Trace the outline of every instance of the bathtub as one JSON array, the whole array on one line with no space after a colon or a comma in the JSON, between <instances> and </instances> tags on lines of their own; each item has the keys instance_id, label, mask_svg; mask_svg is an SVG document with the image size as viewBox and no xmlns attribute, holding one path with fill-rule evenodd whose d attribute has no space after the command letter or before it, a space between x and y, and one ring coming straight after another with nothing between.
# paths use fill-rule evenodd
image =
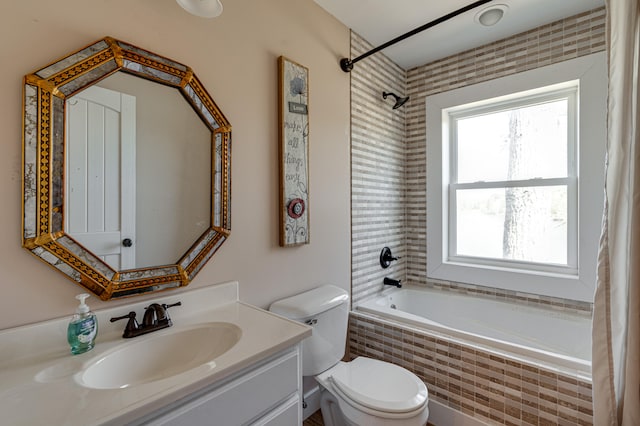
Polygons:
<instances>
[{"instance_id":1,"label":"bathtub","mask_svg":"<svg viewBox=\"0 0 640 426\"><path fill-rule=\"evenodd\" d=\"M410 287L396 290L360 304L355 310L397 323L404 324L458 341L498 352L508 357L529 362L559 371L568 371L588 379L591 377L591 319L586 315L574 314L468 295L422 287Z\"/></svg>"}]
</instances>

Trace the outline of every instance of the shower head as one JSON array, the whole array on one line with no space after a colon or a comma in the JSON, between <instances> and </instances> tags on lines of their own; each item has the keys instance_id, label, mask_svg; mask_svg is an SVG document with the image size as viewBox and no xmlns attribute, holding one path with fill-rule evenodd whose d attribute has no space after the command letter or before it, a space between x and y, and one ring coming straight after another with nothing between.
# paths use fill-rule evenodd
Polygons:
<instances>
[{"instance_id":1,"label":"shower head","mask_svg":"<svg viewBox=\"0 0 640 426\"><path fill-rule=\"evenodd\" d=\"M403 105L409 100L409 96L403 97L401 97L391 92L383 92L382 96L385 100L388 96L392 96L395 100L396 101L393 107L391 108L396 109L397 109L401 107Z\"/></svg>"}]
</instances>

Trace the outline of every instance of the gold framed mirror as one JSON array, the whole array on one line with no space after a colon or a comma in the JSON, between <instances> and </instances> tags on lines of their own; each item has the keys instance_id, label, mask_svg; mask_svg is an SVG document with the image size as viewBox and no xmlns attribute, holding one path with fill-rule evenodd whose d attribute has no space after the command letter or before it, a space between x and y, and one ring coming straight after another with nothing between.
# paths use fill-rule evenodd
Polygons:
<instances>
[{"instance_id":1,"label":"gold framed mirror","mask_svg":"<svg viewBox=\"0 0 640 426\"><path fill-rule=\"evenodd\" d=\"M104 300L187 285L230 235L231 149L231 126L192 70L187 66L119 40L106 37L24 77L23 94L23 222L22 245L34 255Z\"/></svg>"}]
</instances>

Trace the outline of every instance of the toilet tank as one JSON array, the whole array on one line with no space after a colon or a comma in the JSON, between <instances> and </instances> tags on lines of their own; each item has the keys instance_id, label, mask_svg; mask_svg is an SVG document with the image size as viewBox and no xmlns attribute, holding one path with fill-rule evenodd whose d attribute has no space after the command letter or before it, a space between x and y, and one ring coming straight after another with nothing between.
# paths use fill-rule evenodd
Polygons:
<instances>
[{"instance_id":1,"label":"toilet tank","mask_svg":"<svg viewBox=\"0 0 640 426\"><path fill-rule=\"evenodd\" d=\"M349 295L344 289L331 285L324 285L300 294L277 301L271 304L269 310L290 319L305 323L313 328L312 335L304 340L302 345L303 349L303 376L314 376L326 370L339 362L344 355L345 351L349 306Z\"/></svg>"}]
</instances>

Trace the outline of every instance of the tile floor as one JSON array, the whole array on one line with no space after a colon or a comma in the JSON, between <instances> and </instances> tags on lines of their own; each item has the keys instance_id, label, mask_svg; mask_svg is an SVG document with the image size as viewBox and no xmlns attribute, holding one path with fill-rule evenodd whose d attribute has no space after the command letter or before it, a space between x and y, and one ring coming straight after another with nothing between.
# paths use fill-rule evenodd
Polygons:
<instances>
[{"instance_id":1,"label":"tile floor","mask_svg":"<svg viewBox=\"0 0 640 426\"><path fill-rule=\"evenodd\" d=\"M320 410L318 410L303 422L303 426L324 426L324 424Z\"/></svg>"}]
</instances>

